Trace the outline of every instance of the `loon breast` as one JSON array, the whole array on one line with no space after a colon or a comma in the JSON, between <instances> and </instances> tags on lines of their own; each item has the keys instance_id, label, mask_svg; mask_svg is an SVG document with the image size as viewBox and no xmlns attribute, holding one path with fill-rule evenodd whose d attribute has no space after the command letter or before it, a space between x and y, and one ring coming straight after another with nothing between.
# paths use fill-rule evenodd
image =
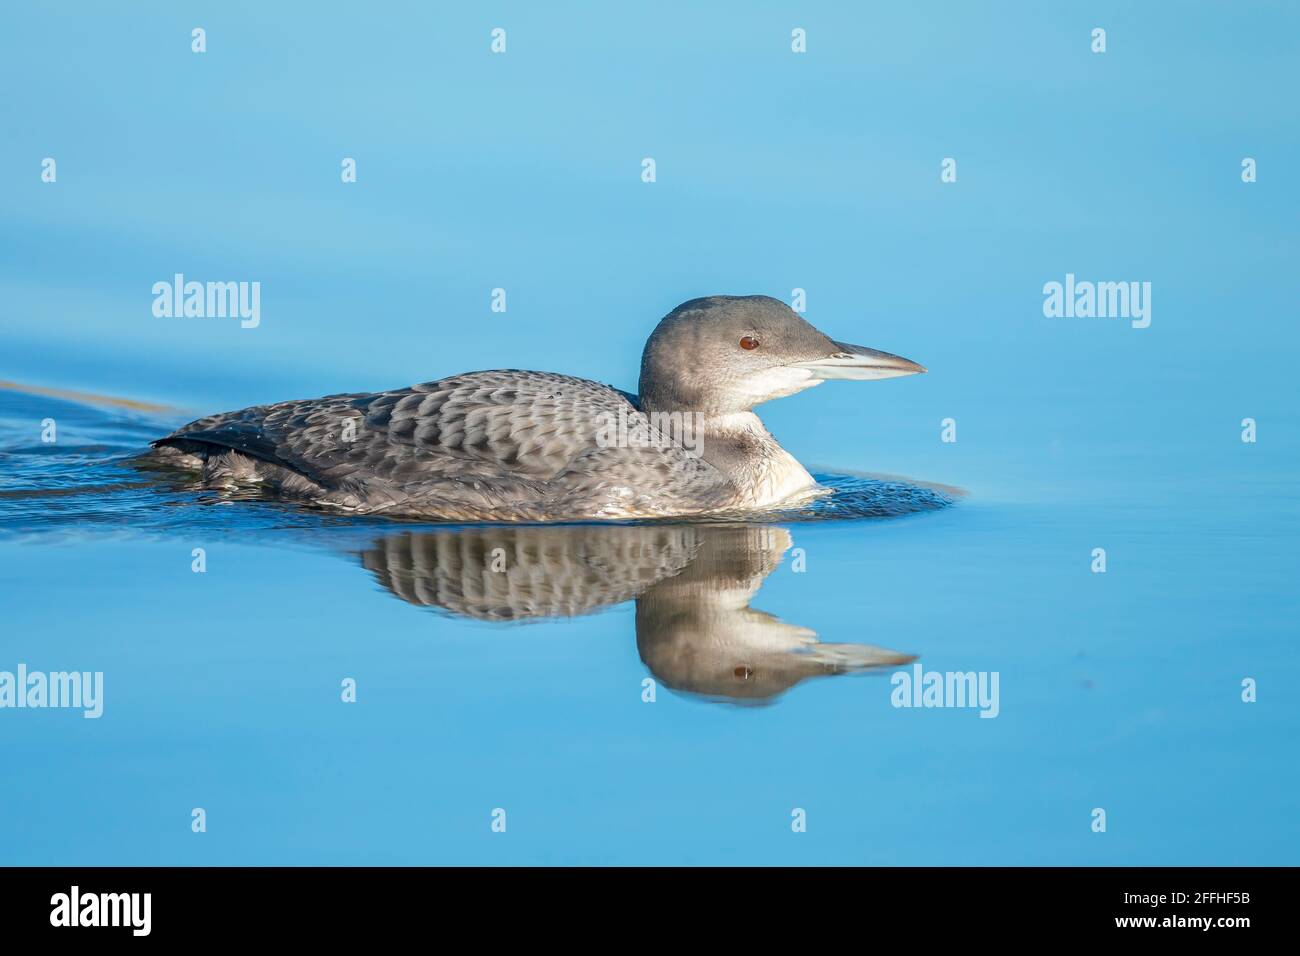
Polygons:
<instances>
[{"instance_id":1,"label":"loon breast","mask_svg":"<svg viewBox=\"0 0 1300 956\"><path fill-rule=\"evenodd\" d=\"M792 502L823 492L803 466L773 438L753 412L743 412L720 417L711 422L702 442L704 455L728 477L734 493L734 507L744 509L762 509Z\"/></svg>"}]
</instances>

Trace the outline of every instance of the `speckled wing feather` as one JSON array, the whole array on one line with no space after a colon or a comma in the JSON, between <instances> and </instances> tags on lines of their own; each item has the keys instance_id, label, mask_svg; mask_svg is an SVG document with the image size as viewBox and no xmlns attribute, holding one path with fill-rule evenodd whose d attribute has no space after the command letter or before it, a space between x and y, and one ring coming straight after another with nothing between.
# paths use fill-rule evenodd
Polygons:
<instances>
[{"instance_id":1,"label":"speckled wing feather","mask_svg":"<svg viewBox=\"0 0 1300 956\"><path fill-rule=\"evenodd\" d=\"M337 481L361 469L395 478L440 469L488 477L508 473L537 478L551 478L594 441L600 413L634 408L625 394L594 382L548 373L505 370L472 373L380 393L338 395L267 405L200 419L167 437L218 443L294 469L315 480Z\"/></svg>"},{"instance_id":2,"label":"speckled wing feather","mask_svg":"<svg viewBox=\"0 0 1300 956\"><path fill-rule=\"evenodd\" d=\"M319 485L333 502L351 508L485 521L509 513L518 518L540 520L592 513L592 495L620 499L642 486L648 492L676 482L698 494L721 482L708 464L670 449L598 448L597 433L611 417L640 415L630 396L602 384L553 373L504 370L471 373L382 393L340 395L261 406L199 419L162 440L159 444L197 442L232 449L287 469Z\"/></svg>"},{"instance_id":3,"label":"speckled wing feather","mask_svg":"<svg viewBox=\"0 0 1300 956\"><path fill-rule=\"evenodd\" d=\"M666 516L709 512L725 507L732 493L726 481L709 462L676 447L592 447L574 460L555 481L565 491L555 504L562 509L577 508L597 501L604 502L596 516L608 518Z\"/></svg>"}]
</instances>

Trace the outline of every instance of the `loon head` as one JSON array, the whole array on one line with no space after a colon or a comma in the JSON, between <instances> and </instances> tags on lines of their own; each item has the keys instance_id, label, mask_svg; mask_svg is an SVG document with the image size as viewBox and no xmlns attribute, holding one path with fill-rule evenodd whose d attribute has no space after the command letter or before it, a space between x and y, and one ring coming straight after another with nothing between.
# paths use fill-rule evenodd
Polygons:
<instances>
[{"instance_id":1,"label":"loon head","mask_svg":"<svg viewBox=\"0 0 1300 956\"><path fill-rule=\"evenodd\" d=\"M661 320L647 342L642 359L639 390L642 404L646 409L671 410L677 409L719 414L745 411L763 402L794 394L829 379L869 380L897 377L927 371L920 365L897 355L832 340L779 300L765 296L714 296L686 301Z\"/></svg>"}]
</instances>

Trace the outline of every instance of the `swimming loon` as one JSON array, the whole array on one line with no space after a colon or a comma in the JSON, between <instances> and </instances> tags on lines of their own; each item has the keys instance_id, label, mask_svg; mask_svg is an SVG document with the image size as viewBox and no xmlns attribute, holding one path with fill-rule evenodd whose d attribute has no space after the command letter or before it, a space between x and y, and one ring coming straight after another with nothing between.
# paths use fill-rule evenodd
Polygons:
<instances>
[{"instance_id":1,"label":"swimming loon","mask_svg":"<svg viewBox=\"0 0 1300 956\"><path fill-rule=\"evenodd\" d=\"M828 379L876 380L926 371L900 356L830 340L781 301L766 296L715 296L687 301L662 319L645 344L637 396L595 382L548 372L505 370L473 372L392 391L338 395L260 406L198 419L153 444L155 459L201 473L202 486L213 488L259 487L285 498L356 513L462 521L525 522L631 519L760 511L823 493L806 470L774 440L751 409L757 404L796 393Z\"/></svg>"}]
</instances>

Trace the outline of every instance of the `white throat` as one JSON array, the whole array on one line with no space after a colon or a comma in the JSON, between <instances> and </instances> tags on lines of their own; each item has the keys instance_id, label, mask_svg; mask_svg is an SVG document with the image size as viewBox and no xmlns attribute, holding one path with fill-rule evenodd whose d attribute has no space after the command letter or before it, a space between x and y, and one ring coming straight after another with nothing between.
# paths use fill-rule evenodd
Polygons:
<instances>
[{"instance_id":1,"label":"white throat","mask_svg":"<svg viewBox=\"0 0 1300 956\"><path fill-rule=\"evenodd\" d=\"M814 373L808 369L786 366L776 366L758 373L746 376L735 384L736 391L744 401L744 407L750 407L779 398L790 396L811 387L821 384L821 379L814 377Z\"/></svg>"},{"instance_id":2,"label":"white throat","mask_svg":"<svg viewBox=\"0 0 1300 956\"><path fill-rule=\"evenodd\" d=\"M703 456L724 472L736 487L735 507L757 509L801 499L817 493L818 487L810 475L797 460L780 446L753 412L745 411L706 417L703 430Z\"/></svg>"}]
</instances>

